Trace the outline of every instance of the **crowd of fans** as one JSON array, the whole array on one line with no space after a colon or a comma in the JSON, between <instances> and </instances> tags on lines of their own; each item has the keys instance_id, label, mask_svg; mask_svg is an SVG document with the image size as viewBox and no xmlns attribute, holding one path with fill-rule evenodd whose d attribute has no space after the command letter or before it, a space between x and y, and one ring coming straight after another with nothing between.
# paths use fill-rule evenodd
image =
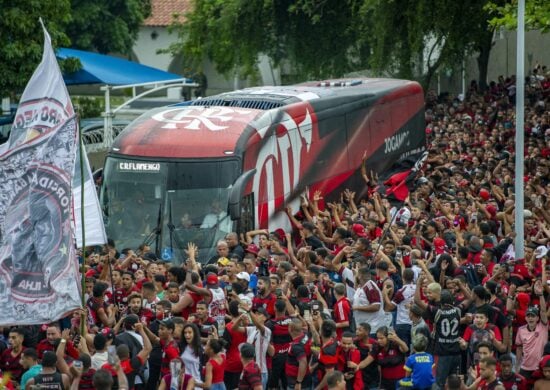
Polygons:
<instances>
[{"instance_id":1,"label":"crowd of fans","mask_svg":"<svg viewBox=\"0 0 550 390\"><path fill-rule=\"evenodd\" d=\"M426 113L429 156L405 202L393 206L378 190L377 176L362 168L368 194L360 198L347 189L338 202L326 203L319 192L302 198L301 211L295 215L287 209L295 231L253 231L241 236L231 232L218 244L214 264L201 265L196 261L197 247L189 242L186 263L176 266L158 260L148 247L118 250L112 241L100 251L88 250L83 256L86 269L86 308L60 321L41 326L4 329L4 339L0 339L0 368L5 375L0 386L21 388L128 389L386 389L550 389L550 349L547 314L550 231L550 75L540 66L527 80L525 119L525 176L514 176L515 79L500 79L482 93L473 82L467 96L456 98L427 93ZM518 212L524 216L525 258L516 258L514 247L514 215ZM524 180L525 210L514 210L514 180Z\"/></svg>"}]
</instances>

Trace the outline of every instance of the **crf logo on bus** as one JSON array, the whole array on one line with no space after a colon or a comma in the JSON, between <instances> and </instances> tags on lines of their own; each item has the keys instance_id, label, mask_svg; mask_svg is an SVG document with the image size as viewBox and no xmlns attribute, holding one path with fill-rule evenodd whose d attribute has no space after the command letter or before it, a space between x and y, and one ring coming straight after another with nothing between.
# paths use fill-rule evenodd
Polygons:
<instances>
[{"instance_id":1,"label":"crf logo on bus","mask_svg":"<svg viewBox=\"0 0 550 390\"><path fill-rule=\"evenodd\" d=\"M264 116L258 122L258 134L263 138L267 136L258 154L256 165L257 173L254 177L253 190L257 195L259 209L256 218L257 225L266 223L265 219L273 215L276 209L282 205L295 188L302 174L303 166L308 163L303 159L309 154L312 143L313 133L313 121L309 109L305 109L305 115L292 115L283 111L281 120L273 124L270 116ZM261 180L265 186L261 188ZM296 122L303 117L301 122Z\"/></svg>"},{"instance_id":2,"label":"crf logo on bus","mask_svg":"<svg viewBox=\"0 0 550 390\"><path fill-rule=\"evenodd\" d=\"M182 124L187 124L181 128L192 130L200 130L203 126L212 131L220 131L230 127L222 125L230 122L233 118L237 116L250 114L250 111L245 110L241 110L225 107L206 107L199 106L195 107L174 108L160 112L151 117L160 122L164 122L163 129L176 129Z\"/></svg>"}]
</instances>

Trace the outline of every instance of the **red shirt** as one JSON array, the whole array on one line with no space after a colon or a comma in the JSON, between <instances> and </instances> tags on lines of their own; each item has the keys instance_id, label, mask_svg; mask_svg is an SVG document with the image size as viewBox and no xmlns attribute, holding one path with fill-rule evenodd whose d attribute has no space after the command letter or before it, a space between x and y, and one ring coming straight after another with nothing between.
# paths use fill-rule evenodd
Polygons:
<instances>
[{"instance_id":1,"label":"red shirt","mask_svg":"<svg viewBox=\"0 0 550 390\"><path fill-rule=\"evenodd\" d=\"M350 320L350 316L351 308L349 301L346 297L343 297L337 301L333 308L333 315L336 323L342 323ZM336 328L337 339L341 339L342 335L346 328Z\"/></svg>"},{"instance_id":2,"label":"red shirt","mask_svg":"<svg viewBox=\"0 0 550 390\"><path fill-rule=\"evenodd\" d=\"M262 307L269 313L272 318L275 317L275 310L274 306L277 299L275 295L276 294L270 293L267 297L263 298L258 295L254 297L252 302L253 304L253 309L258 309L256 308Z\"/></svg>"},{"instance_id":3,"label":"red shirt","mask_svg":"<svg viewBox=\"0 0 550 390\"><path fill-rule=\"evenodd\" d=\"M20 359L23 351L23 347L17 356L12 356L12 348L8 348L8 349L4 351L0 357L0 370L4 373L10 373L12 379L19 382L23 373L23 368L20 363Z\"/></svg>"},{"instance_id":4,"label":"red shirt","mask_svg":"<svg viewBox=\"0 0 550 390\"><path fill-rule=\"evenodd\" d=\"M192 304L187 307L183 308L181 312L181 317L187 320L190 314L197 312L196 311L196 307L197 303L204 299L203 298L203 297L195 292L187 291L186 293L187 295L188 293L192 300Z\"/></svg>"},{"instance_id":5,"label":"red shirt","mask_svg":"<svg viewBox=\"0 0 550 390\"><path fill-rule=\"evenodd\" d=\"M221 359L222 357L222 361L223 362L219 363L214 359L209 359L209 363L211 364L212 368L212 384L223 382L224 382L224 376L226 364L226 359L225 354L220 354Z\"/></svg>"},{"instance_id":6,"label":"red shirt","mask_svg":"<svg viewBox=\"0 0 550 390\"><path fill-rule=\"evenodd\" d=\"M238 373L242 371L243 367L240 356L239 345L246 342L247 338L246 332L240 332L233 330L234 323L231 322L226 325L225 331L230 333L231 337L231 343L227 351L226 371L233 373Z\"/></svg>"},{"instance_id":7,"label":"red shirt","mask_svg":"<svg viewBox=\"0 0 550 390\"><path fill-rule=\"evenodd\" d=\"M180 355L180 350L175 340L171 340L167 343L161 340L160 345L161 343L162 351L161 374L162 376L170 374L170 362L175 359L179 359Z\"/></svg>"},{"instance_id":8,"label":"red shirt","mask_svg":"<svg viewBox=\"0 0 550 390\"><path fill-rule=\"evenodd\" d=\"M484 329L488 330L492 330L495 336L496 340L501 341L502 341L502 336L499 328L488 323L487 323ZM464 333L463 338L466 342L469 342L472 335L474 331L473 325L469 325L466 329Z\"/></svg>"},{"instance_id":9,"label":"red shirt","mask_svg":"<svg viewBox=\"0 0 550 390\"><path fill-rule=\"evenodd\" d=\"M321 381L325 375L327 369L336 368L338 361L338 342L334 339L331 338L330 340L323 344L320 350L318 361L319 362L318 377L319 381Z\"/></svg>"},{"instance_id":10,"label":"red shirt","mask_svg":"<svg viewBox=\"0 0 550 390\"><path fill-rule=\"evenodd\" d=\"M496 386L501 385L503 384L497 379L489 383L484 379L482 379L478 385L477 389L480 390L491 390L496 388Z\"/></svg>"},{"instance_id":11,"label":"red shirt","mask_svg":"<svg viewBox=\"0 0 550 390\"><path fill-rule=\"evenodd\" d=\"M361 361L361 352L357 349L350 349L346 352L343 348L339 347L338 354L338 370L343 373L354 373L355 370L348 368L347 363L350 361L359 364ZM364 390L363 380L363 376L361 372L357 372L352 379L348 381L348 382L353 384L353 390Z\"/></svg>"}]
</instances>

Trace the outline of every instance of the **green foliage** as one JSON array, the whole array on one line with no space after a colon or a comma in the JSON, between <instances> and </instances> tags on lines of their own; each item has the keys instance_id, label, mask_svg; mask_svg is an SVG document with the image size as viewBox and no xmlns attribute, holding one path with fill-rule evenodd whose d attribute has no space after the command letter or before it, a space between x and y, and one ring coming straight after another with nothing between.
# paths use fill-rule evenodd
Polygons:
<instances>
[{"instance_id":1,"label":"green foliage","mask_svg":"<svg viewBox=\"0 0 550 390\"><path fill-rule=\"evenodd\" d=\"M263 54L268 55L275 65L291 64L302 77L323 77L339 75L357 68L360 64L364 64L363 57L359 55L361 48L358 44L358 30L353 28L353 20L354 0L328 0L321 1L303 0L283 0L275 2L268 0L255 1L239 0L193 0L194 11L187 15L185 23L176 23L173 28L178 34L181 41L169 48L173 54L183 53L184 58L192 59L195 71L200 71L200 62L207 57L214 62L218 71L225 74L238 72L242 75L254 75L257 70L258 55Z\"/></svg>"},{"instance_id":2,"label":"green foliage","mask_svg":"<svg viewBox=\"0 0 550 390\"><path fill-rule=\"evenodd\" d=\"M527 29L539 29L544 32L550 31L550 1L546 0L526 0L525 5L525 24ZM507 1L506 4L500 4L503 2L496 2L492 1L488 2L486 8L491 14L490 24L495 27L503 27L509 30L513 30L517 29L517 9L518 7L517 0Z\"/></svg>"},{"instance_id":3,"label":"green foliage","mask_svg":"<svg viewBox=\"0 0 550 390\"><path fill-rule=\"evenodd\" d=\"M129 54L136 39L140 27L143 21L151 12L150 0L71 0L72 20L66 31L72 43L72 47L84 50L96 50L101 53L117 52L123 54Z\"/></svg>"},{"instance_id":4,"label":"green foliage","mask_svg":"<svg viewBox=\"0 0 550 390\"><path fill-rule=\"evenodd\" d=\"M268 55L275 65L291 65L296 78L311 78L339 77L348 72L370 68L371 73L411 79L418 79L427 85L437 69L443 66L451 67L460 64L464 55L481 50L488 59L493 28L487 24L489 16L484 6L488 0L379 0L301 0L257 1L235 0L193 0L194 9L183 23L175 24L173 28L179 35L179 42L171 47L170 51L193 61L194 68L200 70L200 62L207 58L214 62L218 71L227 74L238 72L244 75L255 74L259 54ZM427 56L427 67L423 55Z\"/></svg>"},{"instance_id":5,"label":"green foliage","mask_svg":"<svg viewBox=\"0 0 550 390\"><path fill-rule=\"evenodd\" d=\"M4 2L0 8L0 37L2 37L0 47L0 96L13 96L15 92L21 92L41 59L43 50L43 33L39 20L41 16L52 39L52 43L54 47L69 45L69 40L64 31L70 20L70 0L9 0Z\"/></svg>"},{"instance_id":6,"label":"green foliage","mask_svg":"<svg viewBox=\"0 0 550 390\"><path fill-rule=\"evenodd\" d=\"M103 97L74 96L72 99L73 104L80 118L88 118L99 117L104 110L104 101Z\"/></svg>"}]
</instances>

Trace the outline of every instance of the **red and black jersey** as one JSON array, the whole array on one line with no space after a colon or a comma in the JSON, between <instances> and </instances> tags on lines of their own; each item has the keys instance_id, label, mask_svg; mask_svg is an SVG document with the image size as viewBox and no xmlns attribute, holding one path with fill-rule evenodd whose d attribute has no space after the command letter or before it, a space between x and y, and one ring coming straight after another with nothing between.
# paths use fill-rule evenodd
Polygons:
<instances>
[{"instance_id":1,"label":"red and black jersey","mask_svg":"<svg viewBox=\"0 0 550 390\"><path fill-rule=\"evenodd\" d=\"M383 379L400 379L406 376L406 373L404 369L405 358L405 354L400 351L398 345L390 341L389 342L388 348L382 348L377 344L374 345L370 355L377 361L381 368L381 374Z\"/></svg>"},{"instance_id":2,"label":"red and black jersey","mask_svg":"<svg viewBox=\"0 0 550 390\"><path fill-rule=\"evenodd\" d=\"M321 346L318 360L319 364L318 369L318 376L320 382L325 375L327 369L336 368L338 363L338 343L336 339L331 339L325 343Z\"/></svg>"},{"instance_id":3,"label":"red and black jersey","mask_svg":"<svg viewBox=\"0 0 550 390\"><path fill-rule=\"evenodd\" d=\"M267 322L266 324L272 332L272 343L274 347L276 354L288 352L292 339L288 330L288 326L291 322L291 318L287 316L275 318Z\"/></svg>"},{"instance_id":4,"label":"red and black jersey","mask_svg":"<svg viewBox=\"0 0 550 390\"><path fill-rule=\"evenodd\" d=\"M362 369L363 383L378 383L380 380L380 376L376 360L368 366ZM362 361L367 358L371 351L374 344L377 342L376 339L370 338L366 344L359 340L355 340L354 343L356 347L360 354L360 360Z\"/></svg>"},{"instance_id":5,"label":"red and black jersey","mask_svg":"<svg viewBox=\"0 0 550 390\"><path fill-rule=\"evenodd\" d=\"M211 328L214 327L218 330L218 323L215 319L211 317L207 317L206 320L205 320L201 322L197 317L194 322L198 327L199 328L201 337L206 338L210 335L211 331Z\"/></svg>"},{"instance_id":6,"label":"red and black jersey","mask_svg":"<svg viewBox=\"0 0 550 390\"><path fill-rule=\"evenodd\" d=\"M259 367L255 361L250 361L247 365L243 367L243 369L238 387L239 390L248 390L256 388L254 387L262 386L262 382L261 371Z\"/></svg>"},{"instance_id":7,"label":"red and black jersey","mask_svg":"<svg viewBox=\"0 0 550 390\"><path fill-rule=\"evenodd\" d=\"M99 317L99 313L102 311L106 313L107 305L102 298L98 298L90 297L86 304L88 311L88 323L91 327L96 326L103 326Z\"/></svg>"},{"instance_id":8,"label":"red and black jersey","mask_svg":"<svg viewBox=\"0 0 550 390\"><path fill-rule=\"evenodd\" d=\"M507 378L503 377L502 373L501 373L498 379L503 385L507 390L513 389L516 390L527 390L527 380L521 375L514 373L509 377Z\"/></svg>"},{"instance_id":9,"label":"red and black jersey","mask_svg":"<svg viewBox=\"0 0 550 390\"><path fill-rule=\"evenodd\" d=\"M503 384L497 379L493 380L495 381L488 382L484 379L482 379L478 385L477 389L480 390L492 390L496 388L498 386Z\"/></svg>"},{"instance_id":10,"label":"red and black jersey","mask_svg":"<svg viewBox=\"0 0 550 390\"><path fill-rule=\"evenodd\" d=\"M23 349L15 356L12 355L13 348L9 348L0 355L0 370L4 373L10 373L10 376L14 381L19 382L23 373L23 368L20 363L20 361Z\"/></svg>"},{"instance_id":11,"label":"red and black jersey","mask_svg":"<svg viewBox=\"0 0 550 390\"><path fill-rule=\"evenodd\" d=\"M42 359L44 352L49 351L55 352L55 346L48 341L47 339L43 339L38 343L36 348L39 359ZM78 350L74 346L73 342L69 339L66 345L66 354L74 359L78 359L80 354Z\"/></svg>"},{"instance_id":12,"label":"red and black jersey","mask_svg":"<svg viewBox=\"0 0 550 390\"><path fill-rule=\"evenodd\" d=\"M116 289L114 293L113 300L113 301L109 303L115 303L115 300L118 306L120 311L122 312L126 310L128 305L128 296L135 292L140 292L136 286L134 286L129 289L128 290L123 288Z\"/></svg>"},{"instance_id":13,"label":"red and black jersey","mask_svg":"<svg viewBox=\"0 0 550 390\"><path fill-rule=\"evenodd\" d=\"M276 294L270 293L267 297L263 298L259 296L255 296L252 301L253 305L253 310L255 310L259 308L259 307L263 307L268 313L271 317L275 317L275 303L277 299L275 295Z\"/></svg>"},{"instance_id":14,"label":"red and black jersey","mask_svg":"<svg viewBox=\"0 0 550 390\"><path fill-rule=\"evenodd\" d=\"M303 334L292 340L289 350L285 366L285 373L290 377L296 379L298 375L299 367L299 363L301 359L306 359L306 366L307 368L307 362L311 354L311 339L307 335ZM306 375L310 372L306 368Z\"/></svg>"},{"instance_id":15,"label":"red and black jersey","mask_svg":"<svg viewBox=\"0 0 550 390\"><path fill-rule=\"evenodd\" d=\"M86 372L82 373L81 377L80 378L79 387L78 385L79 390L93 389L95 388L93 382L93 376L95 373L95 369L91 368L89 368Z\"/></svg>"},{"instance_id":16,"label":"red and black jersey","mask_svg":"<svg viewBox=\"0 0 550 390\"><path fill-rule=\"evenodd\" d=\"M161 372L161 376L170 374L170 362L175 359L179 359L180 355L180 348L175 340L172 340L167 343L161 341L162 353Z\"/></svg>"}]
</instances>

